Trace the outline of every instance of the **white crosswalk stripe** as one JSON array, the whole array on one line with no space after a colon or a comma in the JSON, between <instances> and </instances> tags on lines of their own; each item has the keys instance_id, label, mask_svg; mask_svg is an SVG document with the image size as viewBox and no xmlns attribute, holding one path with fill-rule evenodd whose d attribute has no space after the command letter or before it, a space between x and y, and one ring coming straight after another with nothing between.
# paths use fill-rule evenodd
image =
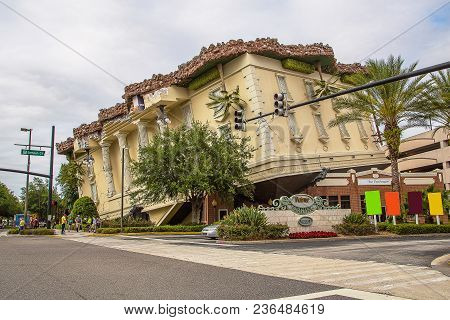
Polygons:
<instances>
[{"instance_id":1,"label":"white crosswalk stripe","mask_svg":"<svg viewBox=\"0 0 450 320\"><path fill-rule=\"evenodd\" d=\"M66 239L127 251L164 257L261 274L297 280L310 281L354 289L415 299L450 299L450 281L448 277L433 269L426 267L367 261L363 262L351 260L333 259L312 256L308 256L268 253L235 249L231 250L219 247L183 245L179 243L171 243L156 241L145 241L134 239L124 240L117 237L70 237Z\"/></svg>"}]
</instances>

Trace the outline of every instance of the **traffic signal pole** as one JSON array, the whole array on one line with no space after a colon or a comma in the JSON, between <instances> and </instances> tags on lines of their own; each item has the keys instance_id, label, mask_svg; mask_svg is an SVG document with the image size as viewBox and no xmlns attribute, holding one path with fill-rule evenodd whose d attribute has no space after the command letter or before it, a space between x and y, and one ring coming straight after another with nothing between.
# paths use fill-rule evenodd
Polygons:
<instances>
[{"instance_id":1,"label":"traffic signal pole","mask_svg":"<svg viewBox=\"0 0 450 320\"><path fill-rule=\"evenodd\" d=\"M25 198L24 205L24 214L25 228L27 224L28 205L28 201L29 183L29 179L30 175L29 173L30 171L31 157L28 153L27 160L27 165L26 184ZM32 130L33 129L26 129L22 128L21 130L23 131L27 131L29 133L28 146L28 150L32 149L31 148Z\"/></svg>"}]
</instances>

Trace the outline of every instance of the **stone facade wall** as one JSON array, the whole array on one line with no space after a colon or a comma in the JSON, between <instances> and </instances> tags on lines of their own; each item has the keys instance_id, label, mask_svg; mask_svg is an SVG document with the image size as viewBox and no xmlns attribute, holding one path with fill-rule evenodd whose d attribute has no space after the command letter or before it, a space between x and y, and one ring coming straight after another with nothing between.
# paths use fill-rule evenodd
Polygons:
<instances>
[{"instance_id":1,"label":"stone facade wall","mask_svg":"<svg viewBox=\"0 0 450 320\"><path fill-rule=\"evenodd\" d=\"M262 211L266 214L269 223L276 223L287 224L289 228L289 233L298 232L321 231L333 231L332 226L341 223L343 218L352 211L349 209L331 209L329 210L317 210L307 215L299 215L289 210L277 211ZM304 216L307 216L313 219L313 222L311 226L305 227L298 224L299 219Z\"/></svg>"}]
</instances>

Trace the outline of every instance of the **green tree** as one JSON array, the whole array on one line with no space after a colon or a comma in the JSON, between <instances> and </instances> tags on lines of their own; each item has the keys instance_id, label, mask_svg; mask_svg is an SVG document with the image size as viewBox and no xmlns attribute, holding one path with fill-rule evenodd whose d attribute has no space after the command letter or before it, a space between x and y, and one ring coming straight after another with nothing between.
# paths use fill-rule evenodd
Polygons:
<instances>
[{"instance_id":1,"label":"green tree","mask_svg":"<svg viewBox=\"0 0 450 320\"><path fill-rule=\"evenodd\" d=\"M83 181L82 177L85 173L85 171L82 166L82 165L71 159L70 158L69 162L61 165L59 173L56 179L61 191L63 203L64 207L71 209L76 200L79 198L78 187L81 187Z\"/></svg>"},{"instance_id":2,"label":"green tree","mask_svg":"<svg viewBox=\"0 0 450 320\"><path fill-rule=\"evenodd\" d=\"M412 120L413 123L417 122L420 123L432 121L439 127L443 127L449 130L450 128L450 69L431 74L431 84L430 89L425 93L427 97L431 102L431 105L424 106L420 111L415 114Z\"/></svg>"},{"instance_id":3,"label":"green tree","mask_svg":"<svg viewBox=\"0 0 450 320\"><path fill-rule=\"evenodd\" d=\"M18 199L14 194L7 186L0 182L0 217L12 217L13 215L21 213L22 209L22 208Z\"/></svg>"},{"instance_id":4,"label":"green tree","mask_svg":"<svg viewBox=\"0 0 450 320\"><path fill-rule=\"evenodd\" d=\"M76 217L79 214L82 219L92 217L97 217L98 215L97 207L91 198L87 196L83 196L75 201L72 210L72 211L71 215Z\"/></svg>"},{"instance_id":5,"label":"green tree","mask_svg":"<svg viewBox=\"0 0 450 320\"><path fill-rule=\"evenodd\" d=\"M221 198L229 200L236 194L240 193L248 196L252 196L253 186L247 178L249 172L248 163L252 156L252 150L248 143L248 138L240 138L229 135L219 135L216 131L209 129L208 125L198 122L194 122L191 128L184 126L169 130L155 136L148 146L140 150L138 162L132 162L133 185L136 189L131 194L133 204L153 204L168 200L177 200L184 199L192 204L192 212L196 223L201 220L201 206L206 195L218 194Z\"/></svg>"},{"instance_id":6,"label":"green tree","mask_svg":"<svg viewBox=\"0 0 450 320\"><path fill-rule=\"evenodd\" d=\"M329 123L330 127L349 122L362 120L373 121L381 130L388 150L391 164L393 191L399 191L400 187L399 171L398 167L399 147L403 130L415 126L427 126L428 122L416 116L432 104L426 93L429 86L429 81L423 81L423 75L415 78L398 81L357 92L347 97L336 99L335 109L343 111L336 118ZM417 67L417 62L406 68L403 67L404 61L401 57L395 57L391 55L385 60L369 60L366 65L367 73L363 74L356 74L352 79L356 85L361 85L371 81L379 80L413 71Z\"/></svg>"},{"instance_id":7,"label":"green tree","mask_svg":"<svg viewBox=\"0 0 450 320\"><path fill-rule=\"evenodd\" d=\"M48 180L46 180L35 177L29 184L28 199L28 211L32 214L37 214L41 218L47 217L48 191ZM61 200L55 188L54 187L53 192L52 199L57 202L61 204ZM25 194L26 190L24 186L21 190L20 198L23 204L25 198Z\"/></svg>"}]
</instances>

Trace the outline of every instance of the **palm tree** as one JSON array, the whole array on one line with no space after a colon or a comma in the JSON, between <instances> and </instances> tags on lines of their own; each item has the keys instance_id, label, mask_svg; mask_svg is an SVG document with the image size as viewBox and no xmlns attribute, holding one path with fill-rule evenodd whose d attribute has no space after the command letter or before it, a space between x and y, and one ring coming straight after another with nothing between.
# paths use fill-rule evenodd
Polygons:
<instances>
[{"instance_id":1,"label":"palm tree","mask_svg":"<svg viewBox=\"0 0 450 320\"><path fill-rule=\"evenodd\" d=\"M432 103L427 94L430 81L423 81L424 75L411 79L407 79L371 88L363 91L359 91L347 97L336 99L336 109L343 111L333 120L329 123L329 127L333 127L343 123L362 120L373 121L380 129L388 150L391 163L393 191L400 191L400 176L398 167L399 147L403 130L414 126L428 126L428 121L417 117L418 113L430 107ZM357 74L352 78L357 86L372 81L376 81L413 71L417 67L417 62L407 67L403 67L404 59L400 57L395 57L391 55L385 60L368 60L366 66L367 72L363 74Z\"/></svg>"},{"instance_id":2,"label":"palm tree","mask_svg":"<svg viewBox=\"0 0 450 320\"><path fill-rule=\"evenodd\" d=\"M433 101L431 105L419 111L412 120L415 121L432 121L437 124L437 128L444 128L448 130L450 129L450 69L431 74L431 85L430 89L427 93L427 98Z\"/></svg>"},{"instance_id":3,"label":"palm tree","mask_svg":"<svg viewBox=\"0 0 450 320\"><path fill-rule=\"evenodd\" d=\"M245 101L240 98L239 91L239 87L236 87L236 89L230 93L223 89L217 93L213 92L209 93L209 98L212 102L207 103L207 107L214 110L214 119L220 122L225 120L229 114L229 108L232 107L235 109L243 109L246 105Z\"/></svg>"}]
</instances>

